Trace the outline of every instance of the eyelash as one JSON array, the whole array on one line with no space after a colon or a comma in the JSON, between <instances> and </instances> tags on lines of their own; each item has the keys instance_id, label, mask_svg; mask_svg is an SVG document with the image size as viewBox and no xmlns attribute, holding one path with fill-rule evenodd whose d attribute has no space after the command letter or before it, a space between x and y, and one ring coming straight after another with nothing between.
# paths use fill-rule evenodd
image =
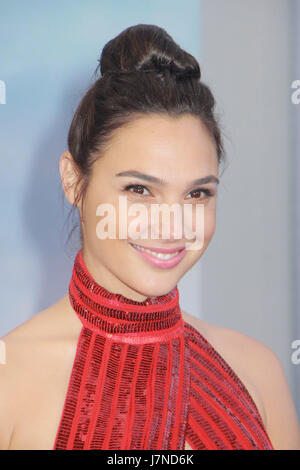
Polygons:
<instances>
[{"instance_id":1,"label":"eyelash","mask_svg":"<svg viewBox=\"0 0 300 470\"><path fill-rule=\"evenodd\" d=\"M197 192L199 192L199 191L206 194L206 198L203 199L205 199L214 196L215 192L209 189L202 189L198 188L190 192L189 194ZM139 184L129 184L131 185L127 185L122 189L125 191L127 191L131 192L133 191L129 191L131 188L144 188L148 191L149 191L147 187L143 185ZM135 193L139 196L144 196L144 194ZM194 199L201 199L199 198L191 198Z\"/></svg>"}]
</instances>

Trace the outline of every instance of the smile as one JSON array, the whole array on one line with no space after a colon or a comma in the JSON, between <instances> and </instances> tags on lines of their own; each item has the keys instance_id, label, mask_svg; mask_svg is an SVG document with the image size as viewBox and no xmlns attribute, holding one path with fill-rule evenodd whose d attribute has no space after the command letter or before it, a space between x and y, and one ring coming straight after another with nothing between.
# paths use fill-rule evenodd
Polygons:
<instances>
[{"instance_id":1,"label":"smile","mask_svg":"<svg viewBox=\"0 0 300 470\"><path fill-rule=\"evenodd\" d=\"M174 266L178 264L185 255L185 247L179 249L175 251L168 253L160 251L154 251L144 247L131 243L129 244L142 255L144 259L154 266L164 268L169 268Z\"/></svg>"}]
</instances>

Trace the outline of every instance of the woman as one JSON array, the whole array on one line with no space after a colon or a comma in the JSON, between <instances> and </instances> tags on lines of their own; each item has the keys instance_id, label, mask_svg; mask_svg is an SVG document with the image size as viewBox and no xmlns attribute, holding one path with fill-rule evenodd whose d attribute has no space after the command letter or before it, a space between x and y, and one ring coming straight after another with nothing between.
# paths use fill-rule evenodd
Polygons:
<instances>
[{"instance_id":1,"label":"woman","mask_svg":"<svg viewBox=\"0 0 300 470\"><path fill-rule=\"evenodd\" d=\"M7 364L1 368L1 408L0 441L3 449L300 449L300 433L295 410L282 367L276 355L265 345L241 333L209 324L181 310L177 283L204 253L215 231L218 176L223 154L221 135L214 113L214 99L208 87L200 81L200 68L195 58L180 48L163 29L153 25L138 25L126 29L104 47L100 62L101 75L83 98L74 116L68 136L68 150L62 154L59 166L65 197L80 214L81 246L75 257L68 293L54 305L39 313L2 338L6 345ZM183 217L184 232L180 223L173 218L166 236L162 236L164 224L154 220L152 210L156 204L189 208L189 217ZM136 219L137 207L147 216Z\"/></svg>"}]
</instances>

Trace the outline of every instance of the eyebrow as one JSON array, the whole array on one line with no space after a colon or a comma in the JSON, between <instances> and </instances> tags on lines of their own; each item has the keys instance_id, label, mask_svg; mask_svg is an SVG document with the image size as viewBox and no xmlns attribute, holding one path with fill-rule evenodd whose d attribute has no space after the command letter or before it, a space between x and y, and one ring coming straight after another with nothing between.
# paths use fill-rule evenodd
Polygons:
<instances>
[{"instance_id":1,"label":"eyebrow","mask_svg":"<svg viewBox=\"0 0 300 470\"><path fill-rule=\"evenodd\" d=\"M116 174L115 176L126 176L124 177L129 176L138 178L149 182L156 183L160 185L166 185L166 182L162 179L155 176L142 173L136 170L128 170ZM199 185L204 184L212 182L219 184L219 179L213 175L210 175L205 177L196 179L190 182L188 186Z\"/></svg>"}]
</instances>

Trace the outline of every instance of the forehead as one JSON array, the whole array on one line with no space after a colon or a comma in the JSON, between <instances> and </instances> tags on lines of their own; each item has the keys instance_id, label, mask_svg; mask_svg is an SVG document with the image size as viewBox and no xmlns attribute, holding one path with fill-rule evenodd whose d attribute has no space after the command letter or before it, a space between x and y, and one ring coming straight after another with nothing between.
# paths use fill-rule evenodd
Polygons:
<instances>
[{"instance_id":1,"label":"forehead","mask_svg":"<svg viewBox=\"0 0 300 470\"><path fill-rule=\"evenodd\" d=\"M171 168L186 172L190 169L192 174L196 166L199 168L203 167L205 171L217 171L218 164L215 144L206 127L198 117L190 115L182 115L176 118L159 115L140 116L115 131L106 150L104 159L100 159L99 165L107 165L112 168L121 167L125 169L128 165L151 169L159 168L165 171Z\"/></svg>"}]
</instances>

